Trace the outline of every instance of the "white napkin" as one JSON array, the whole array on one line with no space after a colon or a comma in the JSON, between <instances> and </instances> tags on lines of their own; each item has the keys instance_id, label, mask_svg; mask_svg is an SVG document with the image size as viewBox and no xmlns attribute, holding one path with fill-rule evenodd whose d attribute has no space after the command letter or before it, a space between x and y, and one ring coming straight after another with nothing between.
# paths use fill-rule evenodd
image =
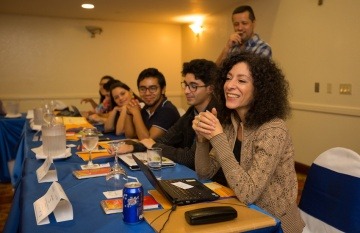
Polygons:
<instances>
[{"instance_id":1,"label":"white napkin","mask_svg":"<svg viewBox=\"0 0 360 233\"><path fill-rule=\"evenodd\" d=\"M18 118L22 116L21 113L16 113L18 114L6 114L5 118Z\"/></svg>"},{"instance_id":2,"label":"white napkin","mask_svg":"<svg viewBox=\"0 0 360 233\"><path fill-rule=\"evenodd\" d=\"M30 110L28 110L27 113L26 119L33 119L34 117L34 110L32 109Z\"/></svg>"},{"instance_id":3,"label":"white napkin","mask_svg":"<svg viewBox=\"0 0 360 233\"><path fill-rule=\"evenodd\" d=\"M43 151L43 147L42 145L39 147L34 148L30 149L36 154L36 159L45 159L47 158L47 154L46 156ZM58 159L62 159L70 157L72 155L71 152L71 148L66 148L65 153L54 157L53 155L53 159L55 160Z\"/></svg>"},{"instance_id":4,"label":"white napkin","mask_svg":"<svg viewBox=\"0 0 360 233\"><path fill-rule=\"evenodd\" d=\"M41 131L41 125L35 125L32 121L30 124L30 127L32 130Z\"/></svg>"}]
</instances>

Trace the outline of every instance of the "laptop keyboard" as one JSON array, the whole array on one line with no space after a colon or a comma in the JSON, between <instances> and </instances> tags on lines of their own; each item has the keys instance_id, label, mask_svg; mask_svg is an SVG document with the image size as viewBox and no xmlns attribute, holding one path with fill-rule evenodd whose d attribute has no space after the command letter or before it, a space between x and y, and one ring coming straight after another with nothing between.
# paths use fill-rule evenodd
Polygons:
<instances>
[{"instance_id":1,"label":"laptop keyboard","mask_svg":"<svg viewBox=\"0 0 360 233\"><path fill-rule=\"evenodd\" d=\"M179 188L171 184L171 182L167 182L164 180L160 182L162 183L161 184L166 191L173 196L177 196L179 200L186 200L203 199L206 195L199 193L199 190L195 188L185 189Z\"/></svg>"}]
</instances>

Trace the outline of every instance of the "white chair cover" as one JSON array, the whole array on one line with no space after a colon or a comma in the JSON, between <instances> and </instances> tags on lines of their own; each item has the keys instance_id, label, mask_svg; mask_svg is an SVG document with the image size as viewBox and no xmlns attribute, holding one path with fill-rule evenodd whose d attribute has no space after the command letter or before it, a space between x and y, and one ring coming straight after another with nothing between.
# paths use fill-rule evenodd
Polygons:
<instances>
[{"instance_id":1,"label":"white chair cover","mask_svg":"<svg viewBox=\"0 0 360 233\"><path fill-rule=\"evenodd\" d=\"M306 224L303 232L317 232L321 233L336 232L360 232L360 155L353 151L345 148L337 147L328 150L319 155L315 160L311 166L305 184L299 206L302 217Z\"/></svg>"}]
</instances>

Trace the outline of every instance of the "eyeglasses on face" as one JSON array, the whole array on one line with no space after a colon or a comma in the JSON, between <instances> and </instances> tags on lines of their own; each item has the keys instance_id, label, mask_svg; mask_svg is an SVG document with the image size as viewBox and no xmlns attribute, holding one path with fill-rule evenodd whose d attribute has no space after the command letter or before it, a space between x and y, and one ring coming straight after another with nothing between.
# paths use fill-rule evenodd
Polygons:
<instances>
[{"instance_id":1,"label":"eyeglasses on face","mask_svg":"<svg viewBox=\"0 0 360 233\"><path fill-rule=\"evenodd\" d=\"M197 89L197 88L201 87L205 87L209 85L206 85L200 86L194 83L187 84L186 82L181 82L181 86L184 90L188 87L191 92L195 92Z\"/></svg>"},{"instance_id":2,"label":"eyeglasses on face","mask_svg":"<svg viewBox=\"0 0 360 233\"><path fill-rule=\"evenodd\" d=\"M155 85L147 87L143 86L140 86L138 89L140 93L146 93L146 92L148 89L150 93L155 93L158 89L159 87Z\"/></svg>"}]
</instances>

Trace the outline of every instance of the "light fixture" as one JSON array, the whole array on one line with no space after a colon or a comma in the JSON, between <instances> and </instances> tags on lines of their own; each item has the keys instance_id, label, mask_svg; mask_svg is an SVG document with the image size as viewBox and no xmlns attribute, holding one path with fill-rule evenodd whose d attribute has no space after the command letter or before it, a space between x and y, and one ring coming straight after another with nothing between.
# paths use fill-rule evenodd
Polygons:
<instances>
[{"instance_id":1,"label":"light fixture","mask_svg":"<svg viewBox=\"0 0 360 233\"><path fill-rule=\"evenodd\" d=\"M81 8L88 9L93 9L94 7L94 5L93 4L89 4L88 3L80 5L83 7Z\"/></svg>"},{"instance_id":2,"label":"light fixture","mask_svg":"<svg viewBox=\"0 0 360 233\"><path fill-rule=\"evenodd\" d=\"M202 23L195 22L195 23L189 25L189 26L191 29L197 36L204 31L204 29L202 25Z\"/></svg>"},{"instance_id":3,"label":"light fixture","mask_svg":"<svg viewBox=\"0 0 360 233\"><path fill-rule=\"evenodd\" d=\"M102 32L103 31L101 27L93 26L86 26L87 31L90 32L91 36L91 38L95 38L95 35L98 34L100 35Z\"/></svg>"}]
</instances>

